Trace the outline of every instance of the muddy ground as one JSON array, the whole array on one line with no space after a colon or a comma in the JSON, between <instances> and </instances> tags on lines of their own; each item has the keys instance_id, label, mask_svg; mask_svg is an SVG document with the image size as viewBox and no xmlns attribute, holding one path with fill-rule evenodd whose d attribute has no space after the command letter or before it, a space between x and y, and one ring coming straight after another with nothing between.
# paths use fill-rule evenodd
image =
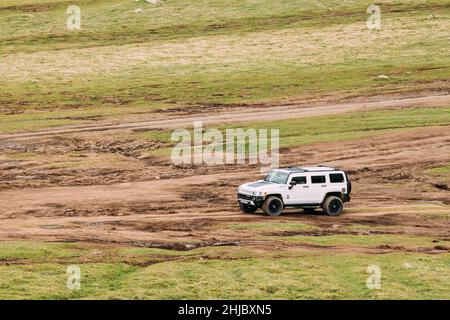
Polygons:
<instances>
[{"instance_id":1,"label":"muddy ground","mask_svg":"<svg viewBox=\"0 0 450 320\"><path fill-rule=\"evenodd\" d=\"M260 178L258 168L248 166L198 167L175 167L166 157L147 157L145 152L163 147L165 143L121 138L124 129L112 128L107 134L94 131L53 135L39 135L1 141L2 158L0 162L0 241L31 240L62 242L79 242L186 250L204 246L243 245L272 250L293 247L309 249L312 245L282 241L284 237L303 235L310 236L391 234L431 237L435 246L413 248L387 244L369 248L354 245L316 246L334 250L377 253L413 250L434 253L450 252L450 230L448 226L448 214L450 210L450 180L429 174L431 169L448 165L450 157L450 126L415 129L347 141L328 142L281 150L282 165L326 164L346 169L354 184L352 200L341 217L327 217L319 210L314 214L307 214L301 210L288 210L282 217L268 218L259 213L247 215L239 212L236 200L236 189L239 184ZM280 223L302 223L314 226L314 230L279 231L233 228L228 226L267 222ZM88 161L86 166L52 166L50 162L55 158L70 154L72 158ZM104 167L105 157L114 155L114 165ZM17 156L25 153L33 155L30 159ZM362 228L353 230L346 227L356 225Z\"/></svg>"}]
</instances>

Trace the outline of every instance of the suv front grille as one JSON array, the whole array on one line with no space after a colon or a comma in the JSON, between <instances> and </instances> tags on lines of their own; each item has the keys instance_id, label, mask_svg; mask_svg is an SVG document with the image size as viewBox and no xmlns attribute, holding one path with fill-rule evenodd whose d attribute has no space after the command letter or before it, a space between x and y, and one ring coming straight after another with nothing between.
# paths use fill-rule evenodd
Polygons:
<instances>
[{"instance_id":1,"label":"suv front grille","mask_svg":"<svg viewBox=\"0 0 450 320\"><path fill-rule=\"evenodd\" d=\"M240 193L238 193L238 198L239 198L247 200L253 200L253 196Z\"/></svg>"}]
</instances>

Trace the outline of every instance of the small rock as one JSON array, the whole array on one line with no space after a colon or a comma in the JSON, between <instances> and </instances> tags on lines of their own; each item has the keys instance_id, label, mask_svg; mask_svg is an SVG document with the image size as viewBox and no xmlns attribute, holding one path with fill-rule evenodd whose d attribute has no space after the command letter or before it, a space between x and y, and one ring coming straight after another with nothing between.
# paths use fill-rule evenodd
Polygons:
<instances>
[{"instance_id":1,"label":"small rock","mask_svg":"<svg viewBox=\"0 0 450 320\"><path fill-rule=\"evenodd\" d=\"M138 8L133 11L135 13L139 13L143 12L143 9L142 8Z\"/></svg>"},{"instance_id":2,"label":"small rock","mask_svg":"<svg viewBox=\"0 0 450 320\"><path fill-rule=\"evenodd\" d=\"M408 269L412 269L413 267L414 266L410 263L407 262L402 265L404 267L402 268Z\"/></svg>"},{"instance_id":3,"label":"small rock","mask_svg":"<svg viewBox=\"0 0 450 320\"><path fill-rule=\"evenodd\" d=\"M388 76L384 75L379 75L378 78L381 79L390 79Z\"/></svg>"},{"instance_id":4,"label":"small rock","mask_svg":"<svg viewBox=\"0 0 450 320\"><path fill-rule=\"evenodd\" d=\"M431 20L435 18L435 15L433 14L431 14L427 16L427 20Z\"/></svg>"},{"instance_id":5,"label":"small rock","mask_svg":"<svg viewBox=\"0 0 450 320\"><path fill-rule=\"evenodd\" d=\"M16 179L21 180L30 180L36 178L35 176L25 176L20 175L16 176Z\"/></svg>"},{"instance_id":6,"label":"small rock","mask_svg":"<svg viewBox=\"0 0 450 320\"><path fill-rule=\"evenodd\" d=\"M340 227L342 225L336 224L335 224L331 227L334 229L336 229Z\"/></svg>"}]
</instances>

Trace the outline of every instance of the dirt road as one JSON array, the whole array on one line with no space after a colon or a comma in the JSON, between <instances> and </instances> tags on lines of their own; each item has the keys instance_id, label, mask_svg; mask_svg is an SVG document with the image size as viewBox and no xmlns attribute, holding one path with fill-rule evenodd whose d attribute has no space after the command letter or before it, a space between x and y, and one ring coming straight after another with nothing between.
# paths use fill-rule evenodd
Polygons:
<instances>
[{"instance_id":1,"label":"dirt road","mask_svg":"<svg viewBox=\"0 0 450 320\"><path fill-rule=\"evenodd\" d=\"M0 135L10 153L33 152L44 156L35 161L6 160L1 163L2 181L0 192L0 241L33 240L101 243L107 245L128 245L183 250L212 245L246 245L268 249L293 246L309 250L310 244L294 244L271 238L264 231L233 229L228 226L235 224L267 223L269 219L260 214L244 215L239 212L235 197L236 187L241 183L259 178L259 171L256 167L228 166L209 168L204 166L183 168L173 166L168 159L139 158L140 152L132 153L135 148L148 148L128 142L113 141L98 145L84 138L99 131L127 129L175 128L192 126L193 121L203 121L205 125L261 120L273 120L342 113L351 111L393 108L450 106L450 94L434 96L310 106L247 107L232 111L171 116L152 113L149 120L137 122L61 128L37 132ZM448 244L450 233L445 215L449 213L450 197L450 182L445 177L429 175L429 169L447 165L450 161L450 126L437 126L408 130L346 141L326 142L281 150L281 165L327 164L347 169L354 184L353 199L342 217L330 217L319 214L307 215L301 210L289 210L287 214L269 221L303 223L316 226L318 230L304 235L323 236L345 234L362 235L383 233L433 238L438 243ZM46 168L45 156L51 148L49 155L74 153L73 156L118 154L124 158L127 164L123 170L70 169ZM385 245L375 248L348 246L333 246L333 251L381 253L412 248ZM413 249L433 253L450 251L446 245L439 245L437 249L433 247ZM364 226L366 231L352 231L340 229L335 225ZM279 233L281 237L291 235Z\"/></svg>"},{"instance_id":2,"label":"dirt road","mask_svg":"<svg viewBox=\"0 0 450 320\"><path fill-rule=\"evenodd\" d=\"M177 177L166 179L156 179L107 185L75 186L60 186L0 191L1 211L0 240L84 241L88 242L156 247L174 249L193 248L199 245L230 244L235 243L267 247L288 245L280 241L268 240L256 232L229 229L226 225L260 222L267 222L268 218L261 215L244 215L238 212L235 198L236 186L245 181L258 178L258 169L242 168L237 172L235 167L216 168L214 174L201 174L195 168L188 171L180 169ZM273 222L293 221L316 225L321 228L323 235L338 234L348 231L335 230L333 226L337 224L377 226L389 226L393 233L432 237L439 241L450 238L450 231L445 220L425 217L424 213L438 216L449 212L450 190L437 180L426 175L427 170L445 163L450 159L450 127L436 127L410 130L404 132L342 142L320 143L283 151L284 165L321 162L349 169L350 176L354 183L354 199L342 217L331 217L320 215L307 215L300 210L294 210L281 217L269 220ZM370 252L377 251L407 250L403 248L384 247L376 249L363 249ZM335 247L335 250L358 252L362 248L354 247ZM352 151L343 155L343 149Z\"/></svg>"},{"instance_id":3,"label":"dirt road","mask_svg":"<svg viewBox=\"0 0 450 320\"><path fill-rule=\"evenodd\" d=\"M33 137L58 136L66 134L97 131L102 131L122 129L164 129L187 128L191 127L194 121L202 121L204 125L212 125L250 121L266 121L324 115L338 114L352 111L371 110L390 108L425 107L449 106L450 102L450 95L434 95L430 96L365 102L356 102L340 104L305 106L292 105L269 107L263 107L245 108L240 110L224 112L219 113L215 112L204 113L193 116L181 116L169 118L156 115L152 115L154 119L146 121L127 123L98 125L60 128L35 132L4 134L0 135L0 140L16 140L25 139Z\"/></svg>"}]
</instances>

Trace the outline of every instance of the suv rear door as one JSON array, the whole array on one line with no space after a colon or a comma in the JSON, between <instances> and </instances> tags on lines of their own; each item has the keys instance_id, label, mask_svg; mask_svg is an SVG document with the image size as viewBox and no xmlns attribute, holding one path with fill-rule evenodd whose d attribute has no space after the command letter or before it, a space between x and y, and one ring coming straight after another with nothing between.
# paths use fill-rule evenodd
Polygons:
<instances>
[{"instance_id":1,"label":"suv rear door","mask_svg":"<svg viewBox=\"0 0 450 320\"><path fill-rule=\"evenodd\" d=\"M311 203L317 204L321 203L328 189L329 182L327 173L323 173L317 172L319 173L311 173L310 180L311 178L310 191L310 197Z\"/></svg>"}]
</instances>

